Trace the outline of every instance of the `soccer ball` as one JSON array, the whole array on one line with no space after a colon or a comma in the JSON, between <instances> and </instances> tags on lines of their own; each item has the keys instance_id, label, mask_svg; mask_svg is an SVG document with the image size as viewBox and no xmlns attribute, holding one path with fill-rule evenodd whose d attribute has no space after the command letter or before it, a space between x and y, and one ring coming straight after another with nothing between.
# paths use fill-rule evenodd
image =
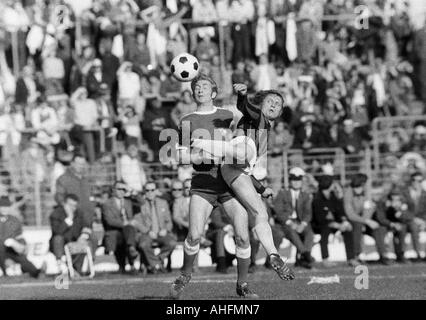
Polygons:
<instances>
[{"instance_id":1,"label":"soccer ball","mask_svg":"<svg viewBox=\"0 0 426 320\"><path fill-rule=\"evenodd\" d=\"M178 55L172 60L170 68L173 76L178 80L182 82L187 82L191 81L198 75L200 67L199 61L192 55L187 53L183 53Z\"/></svg>"}]
</instances>

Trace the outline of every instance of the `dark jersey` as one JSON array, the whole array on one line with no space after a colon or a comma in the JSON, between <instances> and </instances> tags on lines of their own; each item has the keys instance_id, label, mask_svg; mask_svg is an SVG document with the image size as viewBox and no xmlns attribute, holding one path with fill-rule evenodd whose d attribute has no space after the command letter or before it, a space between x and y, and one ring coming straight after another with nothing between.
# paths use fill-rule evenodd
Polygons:
<instances>
[{"instance_id":1,"label":"dark jersey","mask_svg":"<svg viewBox=\"0 0 426 320\"><path fill-rule=\"evenodd\" d=\"M215 107L211 112L194 112L182 117L179 128L180 134L180 144L183 146L189 146L192 139L222 140L225 138L226 130L230 129L233 118L233 113L228 110ZM211 164L206 163L200 164L193 164L195 171L200 172L216 171L219 165L212 162Z\"/></svg>"},{"instance_id":2,"label":"dark jersey","mask_svg":"<svg viewBox=\"0 0 426 320\"><path fill-rule=\"evenodd\" d=\"M271 128L271 124L265 117L262 112L260 108L255 106L248 101L247 96L238 95L237 108L243 115L239 121L237 127L238 131L243 131L243 134L251 138L255 142L258 156L259 157L267 153L267 147L268 135Z\"/></svg>"}]
</instances>

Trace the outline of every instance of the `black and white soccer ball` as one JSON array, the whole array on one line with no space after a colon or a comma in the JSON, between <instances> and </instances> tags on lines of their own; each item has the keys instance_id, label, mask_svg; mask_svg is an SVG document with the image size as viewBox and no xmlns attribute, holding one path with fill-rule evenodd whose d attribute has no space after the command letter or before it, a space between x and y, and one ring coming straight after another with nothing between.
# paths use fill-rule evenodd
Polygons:
<instances>
[{"instance_id":1,"label":"black and white soccer ball","mask_svg":"<svg viewBox=\"0 0 426 320\"><path fill-rule=\"evenodd\" d=\"M187 82L191 81L199 74L200 66L198 59L192 55L188 53L183 53L176 56L172 61L170 66L172 74L177 80L183 82Z\"/></svg>"}]
</instances>

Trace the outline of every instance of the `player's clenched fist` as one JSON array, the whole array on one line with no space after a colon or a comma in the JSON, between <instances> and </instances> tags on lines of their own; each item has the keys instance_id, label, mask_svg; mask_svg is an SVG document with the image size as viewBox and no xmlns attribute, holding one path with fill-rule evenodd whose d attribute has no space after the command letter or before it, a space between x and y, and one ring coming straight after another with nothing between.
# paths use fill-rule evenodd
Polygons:
<instances>
[{"instance_id":1,"label":"player's clenched fist","mask_svg":"<svg viewBox=\"0 0 426 320\"><path fill-rule=\"evenodd\" d=\"M246 95L247 93L247 86L244 84L236 83L238 84L234 84L233 87L235 92L240 95Z\"/></svg>"}]
</instances>

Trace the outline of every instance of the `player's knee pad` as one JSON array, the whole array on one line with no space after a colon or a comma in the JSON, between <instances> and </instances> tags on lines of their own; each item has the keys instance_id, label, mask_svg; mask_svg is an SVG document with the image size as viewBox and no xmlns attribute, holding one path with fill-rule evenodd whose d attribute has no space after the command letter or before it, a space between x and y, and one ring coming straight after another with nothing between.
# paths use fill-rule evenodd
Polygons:
<instances>
[{"instance_id":1,"label":"player's knee pad","mask_svg":"<svg viewBox=\"0 0 426 320\"><path fill-rule=\"evenodd\" d=\"M239 258L243 259L247 259L251 257L251 248L249 245L247 248L243 248L243 247L237 245L236 248L236 257Z\"/></svg>"},{"instance_id":2,"label":"player's knee pad","mask_svg":"<svg viewBox=\"0 0 426 320\"><path fill-rule=\"evenodd\" d=\"M184 252L188 255L194 255L198 253L200 248L200 239L192 240L194 239L189 240L187 237L184 242Z\"/></svg>"}]
</instances>

